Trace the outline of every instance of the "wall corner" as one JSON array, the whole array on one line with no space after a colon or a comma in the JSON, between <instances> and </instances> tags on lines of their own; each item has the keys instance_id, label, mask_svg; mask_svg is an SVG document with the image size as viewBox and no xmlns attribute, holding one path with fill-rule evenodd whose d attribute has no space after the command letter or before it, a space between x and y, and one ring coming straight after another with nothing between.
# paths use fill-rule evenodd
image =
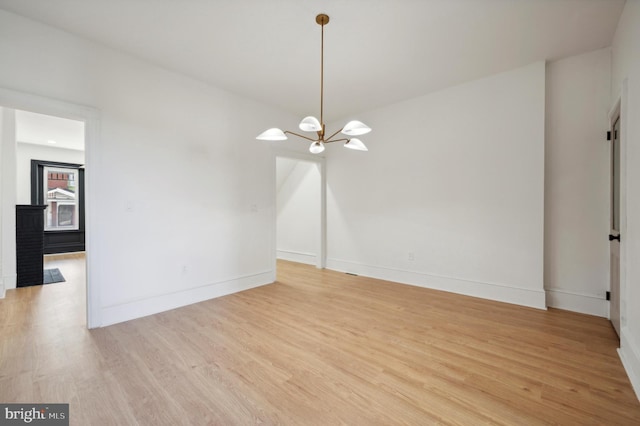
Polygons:
<instances>
[{"instance_id":1,"label":"wall corner","mask_svg":"<svg viewBox=\"0 0 640 426\"><path fill-rule=\"evenodd\" d=\"M618 353L632 386L639 401L640 401L640 348L637 343L632 337L627 327L623 327L620 336L620 348L618 349Z\"/></svg>"}]
</instances>

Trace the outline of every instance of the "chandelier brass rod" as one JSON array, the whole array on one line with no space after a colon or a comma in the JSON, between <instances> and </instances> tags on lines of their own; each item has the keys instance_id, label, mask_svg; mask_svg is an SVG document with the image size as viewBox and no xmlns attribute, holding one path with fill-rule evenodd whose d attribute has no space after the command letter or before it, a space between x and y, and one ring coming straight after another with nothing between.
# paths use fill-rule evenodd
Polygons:
<instances>
[{"instance_id":1,"label":"chandelier brass rod","mask_svg":"<svg viewBox=\"0 0 640 426\"><path fill-rule=\"evenodd\" d=\"M324 85L323 81L324 81L323 75L324 65L324 27L326 21L322 20L321 27L321 88L320 86L321 91L320 108L321 109L320 114L320 123L324 132L323 109L323 101Z\"/></svg>"},{"instance_id":2,"label":"chandelier brass rod","mask_svg":"<svg viewBox=\"0 0 640 426\"><path fill-rule=\"evenodd\" d=\"M283 133L287 134L291 134L308 140L314 142L317 140L315 139L313 139L297 133L286 130Z\"/></svg>"},{"instance_id":3,"label":"chandelier brass rod","mask_svg":"<svg viewBox=\"0 0 640 426\"><path fill-rule=\"evenodd\" d=\"M335 142L345 141L349 141L352 139L344 138L339 138L341 139L329 140L325 140L324 142L325 144Z\"/></svg>"},{"instance_id":4,"label":"chandelier brass rod","mask_svg":"<svg viewBox=\"0 0 640 426\"><path fill-rule=\"evenodd\" d=\"M326 139L326 140L330 140L331 139L343 130L343 128L341 128L338 130L333 134L327 138Z\"/></svg>"}]
</instances>

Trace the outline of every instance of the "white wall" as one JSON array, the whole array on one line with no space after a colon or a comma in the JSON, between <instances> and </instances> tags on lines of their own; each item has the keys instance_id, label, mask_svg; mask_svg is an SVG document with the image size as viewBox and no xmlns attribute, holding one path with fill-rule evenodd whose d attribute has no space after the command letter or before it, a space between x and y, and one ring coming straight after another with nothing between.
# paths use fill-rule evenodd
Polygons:
<instances>
[{"instance_id":1,"label":"white wall","mask_svg":"<svg viewBox=\"0 0 640 426\"><path fill-rule=\"evenodd\" d=\"M41 160L80 164L84 164L85 160L84 151L50 147L41 145L17 142L17 204L31 204L31 160Z\"/></svg>"},{"instance_id":2,"label":"white wall","mask_svg":"<svg viewBox=\"0 0 640 426\"><path fill-rule=\"evenodd\" d=\"M610 178L609 145L606 141L606 132L609 127L611 49L603 49L596 51L552 62L547 64L546 86L545 157L545 287L549 306L605 317L609 316L605 292L609 289L609 215Z\"/></svg>"},{"instance_id":3,"label":"white wall","mask_svg":"<svg viewBox=\"0 0 640 426\"><path fill-rule=\"evenodd\" d=\"M3 184L3 173L4 172L0 171L0 299L5 297L5 292L3 268L3 246L4 242L3 235L3 210L4 204L2 196L3 196L3 192L2 188ZM3 143L4 125L3 127L4 119L4 108L0 105L0 165L3 161Z\"/></svg>"},{"instance_id":4,"label":"white wall","mask_svg":"<svg viewBox=\"0 0 640 426\"><path fill-rule=\"evenodd\" d=\"M0 87L93 107L100 111L99 141L87 147L87 190L97 193L87 223L90 242L94 242L95 267L88 273L91 284L100 290L100 325L111 324L274 281L273 258L274 191L271 146L255 140L255 135L276 123L295 123L295 117L149 64L145 62L53 28L0 10L0 53L4 66L0 67Z\"/></svg>"},{"instance_id":5,"label":"white wall","mask_svg":"<svg viewBox=\"0 0 640 426\"><path fill-rule=\"evenodd\" d=\"M277 236L276 245L278 258L315 265L317 262L320 232L320 214L321 180L318 165L310 162L289 158L279 157L276 160L277 173L282 176L277 178Z\"/></svg>"},{"instance_id":6,"label":"white wall","mask_svg":"<svg viewBox=\"0 0 640 426\"><path fill-rule=\"evenodd\" d=\"M2 264L2 247L4 240L2 237L2 224L3 212L2 212L4 204L2 198L2 184L3 180L2 177L2 173L0 170L0 299L3 299L5 294L4 287L4 276ZM4 117L4 108L0 107L0 163L1 165L3 160L2 153L2 149L3 145L2 140Z\"/></svg>"},{"instance_id":7,"label":"white wall","mask_svg":"<svg viewBox=\"0 0 640 426\"><path fill-rule=\"evenodd\" d=\"M412 284L541 308L545 307L543 284L543 226L545 65L541 62L366 113L358 117L374 129L364 140L370 150L367 154L341 149L328 150L328 264L330 268Z\"/></svg>"},{"instance_id":8,"label":"white wall","mask_svg":"<svg viewBox=\"0 0 640 426\"><path fill-rule=\"evenodd\" d=\"M0 210L0 221L2 240L0 246L2 268L2 292L7 289L15 288L17 280L16 265L15 229L16 223L15 213L16 195L16 185L15 176L16 172L15 111L9 108L0 108L1 118L0 146L1 180L2 187L1 191L2 203Z\"/></svg>"},{"instance_id":9,"label":"white wall","mask_svg":"<svg viewBox=\"0 0 640 426\"><path fill-rule=\"evenodd\" d=\"M640 260L640 194L640 26L640 1L628 0L620 19L612 47L612 103L622 96L621 115L622 180L621 231L621 340L620 354L637 395L640 399Z\"/></svg>"}]
</instances>

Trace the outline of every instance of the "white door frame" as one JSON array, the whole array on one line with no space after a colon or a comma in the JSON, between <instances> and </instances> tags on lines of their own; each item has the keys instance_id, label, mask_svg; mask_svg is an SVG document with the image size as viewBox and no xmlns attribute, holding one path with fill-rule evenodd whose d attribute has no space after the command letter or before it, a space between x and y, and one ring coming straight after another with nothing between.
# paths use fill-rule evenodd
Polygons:
<instances>
[{"instance_id":1,"label":"white door frame","mask_svg":"<svg viewBox=\"0 0 640 426\"><path fill-rule=\"evenodd\" d=\"M621 326L620 321L621 315L620 304L623 299L621 295L620 284L620 252L621 244L620 239L621 233L620 218L621 196L620 185L621 173L620 166L622 161L620 137L621 135L621 120L619 108L619 103L610 116L609 146L610 162L610 170L609 174L610 180L609 190L610 196L610 209L609 256L610 261L609 268L610 273L609 288L609 319L619 337L621 333ZM612 240L617 234L618 236L618 241Z\"/></svg>"},{"instance_id":2,"label":"white door frame","mask_svg":"<svg viewBox=\"0 0 640 426\"><path fill-rule=\"evenodd\" d=\"M92 189L94 181L93 165L97 163L97 150L99 135L100 115L97 109L41 96L13 90L0 87L0 106L15 109L22 110L81 121L85 122L85 236L86 258L86 319L88 328L101 327L100 308L100 294L99 281L96 277L98 253L96 242L92 238L97 225L92 219L96 200L95 193Z\"/></svg>"},{"instance_id":3,"label":"white door frame","mask_svg":"<svg viewBox=\"0 0 640 426\"><path fill-rule=\"evenodd\" d=\"M323 269L326 267L326 238L327 234L326 227L327 222L326 217L326 162L324 157L292 151L284 150L274 150L272 158L272 186L274 193L273 200L272 229L272 255L274 278L275 282L275 276L277 256L276 240L277 216L276 170L278 157L300 160L315 163L318 167L320 175L320 216L318 246L317 250L318 254L316 261L316 268Z\"/></svg>"},{"instance_id":4,"label":"white door frame","mask_svg":"<svg viewBox=\"0 0 640 426\"><path fill-rule=\"evenodd\" d=\"M622 331L626 326L627 308L626 304L627 282L626 264L627 254L627 245L625 239L627 235L627 204L626 200L627 184L627 125L628 121L627 112L627 80L625 79L622 83L621 91L610 110L608 115L609 121L609 129L612 129L616 118L620 116L620 133L619 137L620 151L620 206L619 231L621 236L620 245L619 295L620 301L619 305L620 315L620 331L622 336ZM611 319L611 313L609 309L608 317Z\"/></svg>"}]
</instances>

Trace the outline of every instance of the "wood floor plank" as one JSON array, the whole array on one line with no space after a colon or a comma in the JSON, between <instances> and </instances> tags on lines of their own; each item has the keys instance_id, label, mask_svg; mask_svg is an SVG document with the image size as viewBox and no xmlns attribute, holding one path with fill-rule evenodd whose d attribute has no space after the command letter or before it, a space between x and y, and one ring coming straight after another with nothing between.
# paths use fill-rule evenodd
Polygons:
<instances>
[{"instance_id":1,"label":"wood floor plank","mask_svg":"<svg viewBox=\"0 0 640 426\"><path fill-rule=\"evenodd\" d=\"M640 424L640 406L616 352L618 341L608 320L554 309L539 310L334 272L288 262L279 262L277 283L97 330L85 330L83 255L47 257L47 267L59 267L67 282L9 291L0 304L0 402L69 402L73 425L279 424L292 425L411 425L448 424L455 425Z\"/></svg>"}]
</instances>

